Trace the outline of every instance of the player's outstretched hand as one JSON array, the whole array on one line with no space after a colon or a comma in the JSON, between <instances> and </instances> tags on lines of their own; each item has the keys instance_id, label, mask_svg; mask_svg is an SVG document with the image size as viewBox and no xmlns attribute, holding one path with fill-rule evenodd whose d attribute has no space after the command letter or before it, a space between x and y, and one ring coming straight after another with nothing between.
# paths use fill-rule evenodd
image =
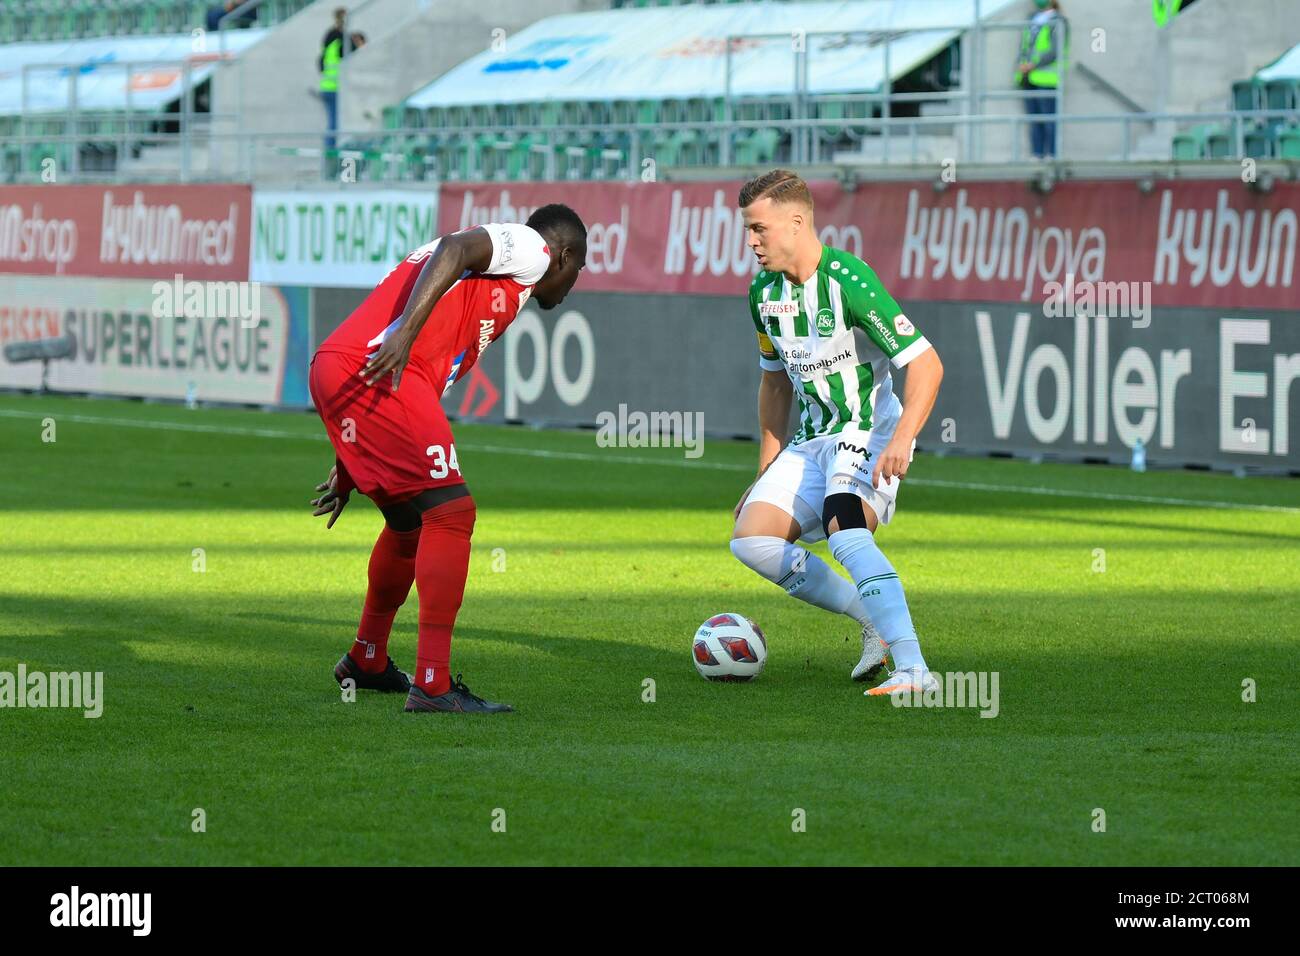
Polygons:
<instances>
[{"instance_id":1,"label":"player's outstretched hand","mask_svg":"<svg viewBox=\"0 0 1300 956\"><path fill-rule=\"evenodd\" d=\"M410 355L410 347L401 333L388 336L360 372L367 385L373 385L388 375L392 374L392 390L396 391Z\"/></svg>"},{"instance_id":2,"label":"player's outstretched hand","mask_svg":"<svg viewBox=\"0 0 1300 956\"><path fill-rule=\"evenodd\" d=\"M337 491L337 466L332 466L327 481L317 485L315 490L323 493L317 498L310 501L315 508L312 516L330 515L327 524L327 530L331 528L346 505L349 498L348 494L339 495Z\"/></svg>"},{"instance_id":3,"label":"player's outstretched hand","mask_svg":"<svg viewBox=\"0 0 1300 956\"><path fill-rule=\"evenodd\" d=\"M901 480L906 474L910 462L911 442L900 442L896 440L891 440L877 460L872 475L872 488L878 488L880 481L896 477Z\"/></svg>"}]
</instances>

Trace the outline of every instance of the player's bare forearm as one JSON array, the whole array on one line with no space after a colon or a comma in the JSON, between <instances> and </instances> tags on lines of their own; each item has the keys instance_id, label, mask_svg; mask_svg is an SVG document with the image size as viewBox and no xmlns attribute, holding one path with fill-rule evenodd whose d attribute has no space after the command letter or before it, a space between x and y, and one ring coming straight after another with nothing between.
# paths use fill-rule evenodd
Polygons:
<instances>
[{"instance_id":1,"label":"player's bare forearm","mask_svg":"<svg viewBox=\"0 0 1300 956\"><path fill-rule=\"evenodd\" d=\"M903 403L903 411L892 438L877 460L873 472L873 488L882 480L905 477L910 461L912 444L928 418L938 394L943 375L943 366L935 350L930 348L907 364Z\"/></svg>"},{"instance_id":2,"label":"player's bare forearm","mask_svg":"<svg viewBox=\"0 0 1300 956\"><path fill-rule=\"evenodd\" d=\"M895 439L902 438L909 446L919 433L929 416L937 397L943 376L943 366L936 351L932 348L924 352L907 365L903 402L903 411L895 431Z\"/></svg>"},{"instance_id":3,"label":"player's bare forearm","mask_svg":"<svg viewBox=\"0 0 1300 956\"><path fill-rule=\"evenodd\" d=\"M760 384L758 402L758 415L760 428L759 475L763 472L780 453L785 444L788 433L788 421L793 389L788 376L782 371L772 372L764 370Z\"/></svg>"},{"instance_id":4,"label":"player's bare forearm","mask_svg":"<svg viewBox=\"0 0 1300 956\"><path fill-rule=\"evenodd\" d=\"M439 300L466 271L481 272L489 267L492 254L491 238L483 228L476 228L444 237L420 271L396 328L362 370L362 376L370 385L392 372L396 387L415 341Z\"/></svg>"}]
</instances>

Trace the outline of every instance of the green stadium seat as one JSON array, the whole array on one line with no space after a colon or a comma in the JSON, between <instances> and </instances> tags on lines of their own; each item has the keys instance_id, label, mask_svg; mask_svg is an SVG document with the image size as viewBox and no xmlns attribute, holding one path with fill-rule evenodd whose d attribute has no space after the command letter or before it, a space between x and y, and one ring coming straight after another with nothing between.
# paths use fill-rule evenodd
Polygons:
<instances>
[{"instance_id":1,"label":"green stadium seat","mask_svg":"<svg viewBox=\"0 0 1300 956\"><path fill-rule=\"evenodd\" d=\"M1198 160L1202 158L1204 142L1204 135L1199 126L1189 130L1175 134L1171 143L1172 159L1176 161L1185 161Z\"/></svg>"},{"instance_id":2,"label":"green stadium seat","mask_svg":"<svg viewBox=\"0 0 1300 956\"><path fill-rule=\"evenodd\" d=\"M547 126L557 126L562 123L560 105L552 101L546 101L539 104L537 108L537 121L538 125Z\"/></svg>"},{"instance_id":3,"label":"green stadium seat","mask_svg":"<svg viewBox=\"0 0 1300 956\"><path fill-rule=\"evenodd\" d=\"M1300 109L1300 80L1288 78L1269 81L1265 85L1265 108L1272 110L1293 110Z\"/></svg>"},{"instance_id":4,"label":"green stadium seat","mask_svg":"<svg viewBox=\"0 0 1300 956\"><path fill-rule=\"evenodd\" d=\"M1173 136L1172 145L1173 160L1192 160L1226 158L1232 155L1235 149L1230 130L1219 124L1200 124Z\"/></svg>"},{"instance_id":5,"label":"green stadium seat","mask_svg":"<svg viewBox=\"0 0 1300 956\"><path fill-rule=\"evenodd\" d=\"M466 108L461 106L450 106L444 109L442 128L446 130L457 130L463 128L468 125L468 112Z\"/></svg>"},{"instance_id":6,"label":"green stadium seat","mask_svg":"<svg viewBox=\"0 0 1300 956\"><path fill-rule=\"evenodd\" d=\"M569 126L579 126L589 122L588 103L574 101L567 101L561 104L560 110L561 122Z\"/></svg>"},{"instance_id":7,"label":"green stadium seat","mask_svg":"<svg viewBox=\"0 0 1300 956\"><path fill-rule=\"evenodd\" d=\"M459 133L447 138L440 149L447 178L463 180L470 178L473 141L469 134Z\"/></svg>"},{"instance_id":8,"label":"green stadium seat","mask_svg":"<svg viewBox=\"0 0 1300 956\"><path fill-rule=\"evenodd\" d=\"M674 137L656 137L654 141L643 148L659 167L671 167L681 165L681 144L673 138Z\"/></svg>"},{"instance_id":9,"label":"green stadium seat","mask_svg":"<svg viewBox=\"0 0 1300 956\"><path fill-rule=\"evenodd\" d=\"M814 108L816 118L820 120L842 120L845 115L845 105L842 100L834 99L823 99L815 101ZM819 132L823 140L833 141L838 139L844 132L844 127L839 125L819 127Z\"/></svg>"},{"instance_id":10,"label":"green stadium seat","mask_svg":"<svg viewBox=\"0 0 1300 956\"><path fill-rule=\"evenodd\" d=\"M1238 111L1253 111L1263 109L1265 102L1265 83L1255 79L1237 81L1232 84L1232 109Z\"/></svg>"},{"instance_id":11,"label":"green stadium seat","mask_svg":"<svg viewBox=\"0 0 1300 956\"><path fill-rule=\"evenodd\" d=\"M1277 154L1280 158L1293 159L1300 159L1300 128L1294 127L1286 127L1281 130L1278 137Z\"/></svg>"},{"instance_id":12,"label":"green stadium seat","mask_svg":"<svg viewBox=\"0 0 1300 956\"><path fill-rule=\"evenodd\" d=\"M677 165L692 166L704 165L707 161L708 144L702 131L697 129L684 129L671 134L672 138L676 141Z\"/></svg>"},{"instance_id":13,"label":"green stadium seat","mask_svg":"<svg viewBox=\"0 0 1300 956\"><path fill-rule=\"evenodd\" d=\"M734 148L734 160L737 165L761 165L771 163L774 159L780 140L780 132L769 127L738 135Z\"/></svg>"},{"instance_id":14,"label":"green stadium seat","mask_svg":"<svg viewBox=\"0 0 1300 956\"><path fill-rule=\"evenodd\" d=\"M610 105L610 121L617 125L630 125L637 122L637 104L633 101L621 100L623 101L613 101Z\"/></svg>"},{"instance_id":15,"label":"green stadium seat","mask_svg":"<svg viewBox=\"0 0 1300 956\"><path fill-rule=\"evenodd\" d=\"M1243 139L1245 155L1254 158L1268 158L1272 156L1275 142L1274 127L1270 124L1254 124L1245 131Z\"/></svg>"},{"instance_id":16,"label":"green stadium seat","mask_svg":"<svg viewBox=\"0 0 1300 956\"><path fill-rule=\"evenodd\" d=\"M1235 144L1233 134L1229 128L1215 125L1207 134L1205 138L1205 159L1224 159L1232 157L1235 153Z\"/></svg>"}]
</instances>

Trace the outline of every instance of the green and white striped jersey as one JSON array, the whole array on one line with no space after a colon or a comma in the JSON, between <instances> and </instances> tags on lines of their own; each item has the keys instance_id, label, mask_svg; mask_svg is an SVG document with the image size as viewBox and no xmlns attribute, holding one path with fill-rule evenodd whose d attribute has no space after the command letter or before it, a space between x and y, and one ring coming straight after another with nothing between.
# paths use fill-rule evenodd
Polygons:
<instances>
[{"instance_id":1,"label":"green and white striped jersey","mask_svg":"<svg viewBox=\"0 0 1300 956\"><path fill-rule=\"evenodd\" d=\"M761 271L751 284L749 297L752 317L759 335L760 365L766 371L786 369L800 402L801 420L790 444L840 432L850 424L867 431L874 421L895 421L901 406L893 392L889 364L901 368L931 346L922 334L913 326L867 264L851 254L824 245L817 271L800 286L778 272ZM859 358L853 335L854 327L864 330L869 343Z\"/></svg>"}]
</instances>

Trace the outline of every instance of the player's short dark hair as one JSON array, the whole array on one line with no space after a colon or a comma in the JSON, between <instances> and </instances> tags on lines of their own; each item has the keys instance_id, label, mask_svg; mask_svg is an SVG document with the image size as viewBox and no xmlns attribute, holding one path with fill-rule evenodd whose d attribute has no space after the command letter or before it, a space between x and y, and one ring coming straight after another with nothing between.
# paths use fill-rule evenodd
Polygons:
<instances>
[{"instance_id":1,"label":"player's short dark hair","mask_svg":"<svg viewBox=\"0 0 1300 956\"><path fill-rule=\"evenodd\" d=\"M789 169L774 169L747 182L741 188L738 199L738 206L742 209L763 198L770 198L775 203L783 203L796 202L804 205L811 211L813 207L813 200L807 184L799 175Z\"/></svg>"},{"instance_id":2,"label":"player's short dark hair","mask_svg":"<svg viewBox=\"0 0 1300 956\"><path fill-rule=\"evenodd\" d=\"M573 246L586 241L587 231L583 222L576 212L565 204L553 203L539 207L529 217L525 225L535 230L544 237L561 245Z\"/></svg>"}]
</instances>

